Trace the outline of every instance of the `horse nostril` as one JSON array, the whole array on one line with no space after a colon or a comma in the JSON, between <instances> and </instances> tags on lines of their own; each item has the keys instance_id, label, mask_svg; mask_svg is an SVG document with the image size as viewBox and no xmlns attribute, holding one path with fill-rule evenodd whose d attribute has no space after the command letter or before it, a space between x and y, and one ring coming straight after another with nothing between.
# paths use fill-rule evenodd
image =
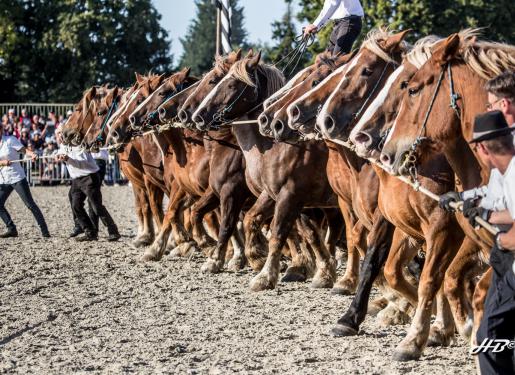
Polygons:
<instances>
[{"instance_id":1,"label":"horse nostril","mask_svg":"<svg viewBox=\"0 0 515 375\"><path fill-rule=\"evenodd\" d=\"M181 109L178 114L179 120L183 123L187 123L189 119L188 111L187 113L186 111Z\"/></svg>"},{"instance_id":2,"label":"horse nostril","mask_svg":"<svg viewBox=\"0 0 515 375\"><path fill-rule=\"evenodd\" d=\"M331 133L333 131L334 131L335 124L334 120L330 115L326 115L324 119L324 124L325 130L329 133Z\"/></svg>"},{"instance_id":3,"label":"horse nostril","mask_svg":"<svg viewBox=\"0 0 515 375\"><path fill-rule=\"evenodd\" d=\"M381 153L380 160L382 164L386 166L390 166L391 164L391 158L389 154L385 153Z\"/></svg>"},{"instance_id":4,"label":"horse nostril","mask_svg":"<svg viewBox=\"0 0 515 375\"><path fill-rule=\"evenodd\" d=\"M352 142L356 144L360 144L364 146L368 146L372 143L372 139L370 135L364 132L360 132L355 136L353 137Z\"/></svg>"},{"instance_id":5,"label":"horse nostril","mask_svg":"<svg viewBox=\"0 0 515 375\"><path fill-rule=\"evenodd\" d=\"M192 120L194 121L197 126L203 126L205 122L204 119L201 114L195 114Z\"/></svg>"},{"instance_id":6,"label":"horse nostril","mask_svg":"<svg viewBox=\"0 0 515 375\"><path fill-rule=\"evenodd\" d=\"M296 105L294 105L291 109L291 119L293 123L298 122L299 119L301 114L299 107Z\"/></svg>"},{"instance_id":7,"label":"horse nostril","mask_svg":"<svg viewBox=\"0 0 515 375\"><path fill-rule=\"evenodd\" d=\"M159 107L158 110L158 112L160 120L164 121L166 114L166 109L162 107Z\"/></svg>"},{"instance_id":8,"label":"horse nostril","mask_svg":"<svg viewBox=\"0 0 515 375\"><path fill-rule=\"evenodd\" d=\"M265 128L268 124L269 120L268 116L264 113L263 113L259 116L258 120L259 124L262 128Z\"/></svg>"},{"instance_id":9,"label":"horse nostril","mask_svg":"<svg viewBox=\"0 0 515 375\"><path fill-rule=\"evenodd\" d=\"M129 120L131 125L135 125L136 123L136 117L133 115L132 114L129 118Z\"/></svg>"},{"instance_id":10,"label":"horse nostril","mask_svg":"<svg viewBox=\"0 0 515 375\"><path fill-rule=\"evenodd\" d=\"M273 128L275 133L277 134L281 134L284 130L284 126L283 122L279 119L276 119L273 124Z\"/></svg>"}]
</instances>

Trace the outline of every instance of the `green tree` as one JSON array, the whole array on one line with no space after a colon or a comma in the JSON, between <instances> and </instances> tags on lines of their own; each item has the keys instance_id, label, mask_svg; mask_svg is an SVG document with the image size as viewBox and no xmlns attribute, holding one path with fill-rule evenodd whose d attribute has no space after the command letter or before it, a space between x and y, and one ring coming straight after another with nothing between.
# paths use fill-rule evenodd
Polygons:
<instances>
[{"instance_id":1,"label":"green tree","mask_svg":"<svg viewBox=\"0 0 515 375\"><path fill-rule=\"evenodd\" d=\"M149 0L130 0L126 1L110 0L99 1L89 0L57 0L35 1L14 0L7 7L3 1L0 7L0 74L0 79L7 84L0 86L0 99L4 101L75 101L87 87L108 82L119 85L129 85L134 79L134 71L144 72L151 70L158 72L168 71L171 67L170 45L167 34L159 25L160 16Z\"/></svg>"},{"instance_id":2,"label":"green tree","mask_svg":"<svg viewBox=\"0 0 515 375\"><path fill-rule=\"evenodd\" d=\"M280 20L273 22L271 26L272 30L272 39L276 44L271 47L264 47L265 59L270 62L281 62L278 65L279 68L286 68L285 71L292 74L301 69L309 60L308 54L304 54L298 58L296 57L293 51L297 44L295 37L301 32L296 29L294 22L295 15L293 9L293 0L285 0L287 7L285 13ZM294 60L287 66L286 66L289 62L290 58ZM296 64L298 66L294 69Z\"/></svg>"},{"instance_id":3,"label":"green tree","mask_svg":"<svg viewBox=\"0 0 515 375\"><path fill-rule=\"evenodd\" d=\"M184 51L181 57L179 65L183 67L187 66L192 68L192 73L199 75L207 71L212 68L215 54L216 44L216 9L211 0L195 0L197 11L196 17L189 26L186 38L180 38ZM247 33L244 27L244 20L243 7L238 5L238 0L231 0L232 9L231 26L231 43L234 48L248 48Z\"/></svg>"}]
</instances>

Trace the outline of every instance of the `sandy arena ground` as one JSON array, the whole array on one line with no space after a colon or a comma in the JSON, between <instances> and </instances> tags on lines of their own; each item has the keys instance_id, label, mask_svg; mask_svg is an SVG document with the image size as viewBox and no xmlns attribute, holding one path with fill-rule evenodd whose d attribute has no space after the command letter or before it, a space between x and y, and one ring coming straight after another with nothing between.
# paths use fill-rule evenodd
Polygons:
<instances>
[{"instance_id":1,"label":"sandy arena ground","mask_svg":"<svg viewBox=\"0 0 515 375\"><path fill-rule=\"evenodd\" d=\"M66 187L33 188L33 193L48 221L53 238L48 240L41 239L29 211L25 209L16 194L12 195L7 205L18 227L20 238L0 241L0 373L149 373L208 374L244 373L285 374L470 374L474 372L473 361L462 338L448 348L427 348L421 360L409 363L397 363L391 360L392 351L405 334L407 326L379 328L372 317L367 317L359 337L334 338L327 333L350 303L351 297L333 296L326 290L310 290L307 284L279 284L277 290L256 294L248 292L248 284L253 274L249 271L208 275L200 273L203 257L196 254L189 260L166 257L159 263L139 264L136 259L141 252L129 246L136 229L132 193L129 187L104 187L104 200L123 234L122 241L114 244L105 241L105 229L98 243L78 244L66 237L72 226Z\"/></svg>"}]
</instances>

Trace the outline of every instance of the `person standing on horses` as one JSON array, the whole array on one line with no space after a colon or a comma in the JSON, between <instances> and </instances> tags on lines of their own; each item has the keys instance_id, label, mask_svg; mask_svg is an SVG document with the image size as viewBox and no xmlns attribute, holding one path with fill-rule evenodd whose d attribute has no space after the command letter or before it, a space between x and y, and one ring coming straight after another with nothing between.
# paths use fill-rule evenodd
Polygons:
<instances>
[{"instance_id":1,"label":"person standing on horses","mask_svg":"<svg viewBox=\"0 0 515 375\"><path fill-rule=\"evenodd\" d=\"M5 207L5 203L14 189L26 206L32 213L40 228L42 236L46 238L50 236L46 222L42 213L32 196L25 174L24 170L20 163L13 161L19 159L19 154L26 154L34 160L37 160L37 155L33 152L25 148L21 142L16 137L12 136L3 135L3 131L0 130L0 217L7 227L7 231L0 235L0 238L18 237L17 229L14 223Z\"/></svg>"},{"instance_id":2,"label":"person standing on horses","mask_svg":"<svg viewBox=\"0 0 515 375\"><path fill-rule=\"evenodd\" d=\"M515 181L515 148L512 134L515 129L509 127L504 116L501 111L492 111L475 117L473 139L469 142L474 145L478 158L486 165L498 172L494 185L491 178L496 175L492 174L488 187L493 186L481 200L492 199L491 195L495 195L494 199L497 207L488 209L483 203L477 204L478 196L464 200L463 214L475 228L476 226L475 218L479 217L499 227L500 231L495 238L494 246L490 254L490 264L493 271L493 275L484 305L484 315L477 333L478 356L481 374L515 374L515 354L513 347L505 346L494 352L489 340L509 340L497 342L513 342L515 338L515 326L512 321L515 314ZM502 205L498 198L500 192Z\"/></svg>"},{"instance_id":3,"label":"person standing on horses","mask_svg":"<svg viewBox=\"0 0 515 375\"><path fill-rule=\"evenodd\" d=\"M360 34L362 27L362 19L364 12L361 4L359 0L325 0L324 5L319 15L313 23L304 27L304 35L307 36L318 32L332 19L334 23L334 27L330 37L328 45L326 49L331 52L335 56L339 54L345 54L350 52L354 42Z\"/></svg>"},{"instance_id":4,"label":"person standing on horses","mask_svg":"<svg viewBox=\"0 0 515 375\"><path fill-rule=\"evenodd\" d=\"M102 202L101 186L101 182L99 174L99 168L96 163L91 154L76 146L72 147L61 146L57 157L59 161L65 162L72 181L69 195L71 199L71 205L73 213L84 233L84 237L78 237L76 241L94 241L98 239L98 230L84 209L84 205L86 198L90 202L92 209L108 229L108 241L116 241L121 237L114 221Z\"/></svg>"}]
</instances>

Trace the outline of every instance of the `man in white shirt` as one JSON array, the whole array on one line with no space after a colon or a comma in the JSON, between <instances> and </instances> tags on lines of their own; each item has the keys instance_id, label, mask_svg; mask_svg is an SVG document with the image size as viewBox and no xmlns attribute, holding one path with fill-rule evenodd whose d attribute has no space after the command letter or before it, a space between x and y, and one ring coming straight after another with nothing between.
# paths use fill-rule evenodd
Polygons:
<instances>
[{"instance_id":1,"label":"man in white shirt","mask_svg":"<svg viewBox=\"0 0 515 375\"><path fill-rule=\"evenodd\" d=\"M87 198L93 210L107 228L109 234L108 241L117 241L120 237L117 227L108 211L102 203L101 184L100 178L98 173L99 169L95 161L90 153L83 150L79 147L68 147L61 145L57 156L58 160L65 162L72 181L70 192L72 210L85 235L76 239L79 241L93 241L98 239L98 231L91 219L83 207Z\"/></svg>"},{"instance_id":2,"label":"man in white shirt","mask_svg":"<svg viewBox=\"0 0 515 375\"><path fill-rule=\"evenodd\" d=\"M512 134L515 129L510 128L502 112L498 111L492 111L476 117L474 124L474 130L473 139L469 142L474 145L478 156L485 165L498 170L502 193L503 206L496 211L480 206L476 206L477 198L472 198L464 202L463 213L475 227L475 218L479 217L493 224L500 225L505 231L498 234L495 239L495 244L490 255L490 264L493 271L493 275L484 306L484 315L477 334L477 342L480 346L486 340L515 340L515 326L512 321L515 316L515 204L515 148ZM495 352L489 350L478 352L481 374L502 374L515 373L515 361L513 348L506 347L503 351Z\"/></svg>"},{"instance_id":3,"label":"man in white shirt","mask_svg":"<svg viewBox=\"0 0 515 375\"><path fill-rule=\"evenodd\" d=\"M488 99L487 108L489 111L494 110L498 110L502 112L507 122L511 127L515 126L515 71L507 71L492 79L487 82L486 87L488 94Z\"/></svg>"},{"instance_id":4,"label":"man in white shirt","mask_svg":"<svg viewBox=\"0 0 515 375\"><path fill-rule=\"evenodd\" d=\"M360 34L362 27L362 19L364 12L359 0L325 0L324 5L319 15L313 23L304 27L304 35L314 34L321 30L330 20L334 20L334 27L330 37L327 49L335 55L350 53L354 42Z\"/></svg>"},{"instance_id":5,"label":"man in white shirt","mask_svg":"<svg viewBox=\"0 0 515 375\"><path fill-rule=\"evenodd\" d=\"M19 159L21 154L27 153L34 161L37 157L37 155L24 147L16 137L4 135L0 125L0 217L7 227L7 231L0 235L0 238L18 237L18 233L17 229L11 217L5 207L5 203L14 189L26 206L32 213L36 220L40 228L43 237L50 237L47 225L41 211L33 199L23 168L19 162L12 161Z\"/></svg>"}]
</instances>

